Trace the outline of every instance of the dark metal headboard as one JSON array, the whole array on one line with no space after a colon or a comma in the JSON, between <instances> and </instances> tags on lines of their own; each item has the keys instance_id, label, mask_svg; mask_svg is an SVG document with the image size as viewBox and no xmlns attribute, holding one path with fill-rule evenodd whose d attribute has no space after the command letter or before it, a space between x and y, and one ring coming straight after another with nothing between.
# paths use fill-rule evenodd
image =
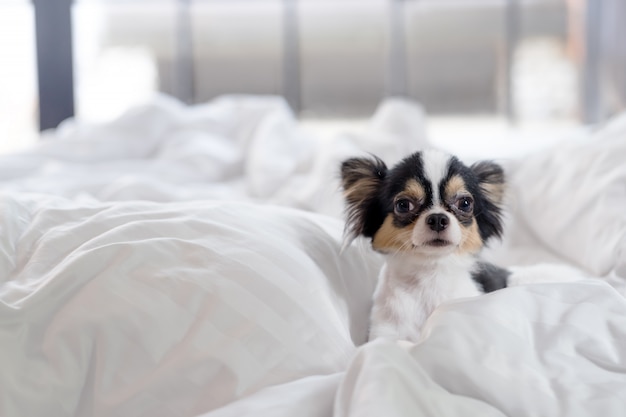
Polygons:
<instances>
[{"instance_id":1,"label":"dark metal headboard","mask_svg":"<svg viewBox=\"0 0 626 417\"><path fill-rule=\"evenodd\" d=\"M63 120L74 115L74 87L71 10L72 0L33 0L35 16L37 70L39 97L39 114L40 130L56 127Z\"/></svg>"}]
</instances>

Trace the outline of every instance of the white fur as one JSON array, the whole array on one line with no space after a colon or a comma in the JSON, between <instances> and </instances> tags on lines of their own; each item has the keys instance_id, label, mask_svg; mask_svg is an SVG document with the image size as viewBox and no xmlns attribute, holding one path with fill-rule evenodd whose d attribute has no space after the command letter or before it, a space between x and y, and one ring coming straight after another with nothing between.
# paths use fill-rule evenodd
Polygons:
<instances>
[{"instance_id":1,"label":"white fur","mask_svg":"<svg viewBox=\"0 0 626 417\"><path fill-rule=\"evenodd\" d=\"M439 185L444 178L448 170L448 165L451 157L447 154L437 150L432 149L423 151L422 155L423 167L423 171L426 178L429 179L432 185L433 201L434 206L438 206L441 201L441 197L439 194Z\"/></svg>"},{"instance_id":2,"label":"white fur","mask_svg":"<svg viewBox=\"0 0 626 417\"><path fill-rule=\"evenodd\" d=\"M374 295L374 303L371 316L370 339L381 338L418 342L423 324L437 306L448 300L474 296L482 294L470 273L472 266L475 261L471 255L452 255L441 257L395 255L388 257L387 262L381 271L377 288Z\"/></svg>"},{"instance_id":3,"label":"white fur","mask_svg":"<svg viewBox=\"0 0 626 417\"><path fill-rule=\"evenodd\" d=\"M457 250L462 240L462 235L461 226L456 218L448 214L439 205L427 211L421 215L412 232L412 242L421 253L434 253L440 256L447 253L451 253ZM435 232L428 226L427 221L428 216L435 213L441 213L446 215L449 220L449 224L447 228L439 232ZM450 245L444 248L429 248L425 243L437 238L443 239L450 242Z\"/></svg>"}]
</instances>

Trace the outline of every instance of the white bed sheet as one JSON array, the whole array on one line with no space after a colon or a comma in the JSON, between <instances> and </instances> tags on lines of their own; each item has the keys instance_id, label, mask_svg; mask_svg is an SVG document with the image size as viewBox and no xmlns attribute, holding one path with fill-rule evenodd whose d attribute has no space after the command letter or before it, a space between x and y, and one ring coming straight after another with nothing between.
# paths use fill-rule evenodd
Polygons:
<instances>
[{"instance_id":1,"label":"white bed sheet","mask_svg":"<svg viewBox=\"0 0 626 417\"><path fill-rule=\"evenodd\" d=\"M159 204L145 202L78 204L60 199L32 196L2 199L2 247L0 301L0 370L0 409L3 416L61 416L196 415L268 386L314 375L326 375L344 371L356 346L366 340L367 314L376 277L377 258L364 259L356 246L340 254L340 221L280 207L210 202Z\"/></svg>"},{"instance_id":2,"label":"white bed sheet","mask_svg":"<svg viewBox=\"0 0 626 417\"><path fill-rule=\"evenodd\" d=\"M506 289L487 296L445 304L429 319L423 342L414 346L376 342L365 344L370 300L381 259L359 241L342 252L342 203L337 187L337 165L344 157L371 151L391 163L412 151L427 146L420 107L397 99L383 104L366 132L327 138L303 130L281 99L253 97L227 97L190 109L165 97L112 123L96 126L71 123L52 133L48 141L25 153L0 157L0 415L5 416L342 416L488 415L527 416L623 416L626 409L626 300L623 296L624 212L612 208L626 205L626 168L621 164L626 126L619 120L584 141L566 148L566 158L546 157L546 150L520 161L505 161L512 188L506 240L485 255L503 265L564 261L597 278L566 284L539 284ZM581 183L570 163L601 160L587 171L586 184L600 184L612 193L565 193ZM589 210L576 210L576 222L561 213L569 206L567 198ZM595 233L599 212L615 226Z\"/></svg>"}]
</instances>

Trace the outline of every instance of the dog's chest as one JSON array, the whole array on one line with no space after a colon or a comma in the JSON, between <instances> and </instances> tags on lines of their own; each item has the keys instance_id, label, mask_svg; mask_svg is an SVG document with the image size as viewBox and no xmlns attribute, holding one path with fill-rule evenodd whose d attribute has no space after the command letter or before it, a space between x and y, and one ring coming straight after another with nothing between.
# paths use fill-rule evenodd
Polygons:
<instances>
[{"instance_id":1,"label":"dog's chest","mask_svg":"<svg viewBox=\"0 0 626 417\"><path fill-rule=\"evenodd\" d=\"M443 303L450 300L478 295L478 291L474 282L468 274L461 274L458 276L436 277L420 281L412 288L395 288L393 291L393 299L392 304L397 304L397 315L405 317L409 322L411 317L420 321L424 321L432 312L436 308Z\"/></svg>"},{"instance_id":2,"label":"dog's chest","mask_svg":"<svg viewBox=\"0 0 626 417\"><path fill-rule=\"evenodd\" d=\"M393 275L394 271L387 270L375 299L372 320L372 330L380 336L417 341L424 323L434 310L442 303L454 299L479 295L480 291L468 271L464 270L422 271L414 276L403 276Z\"/></svg>"}]
</instances>

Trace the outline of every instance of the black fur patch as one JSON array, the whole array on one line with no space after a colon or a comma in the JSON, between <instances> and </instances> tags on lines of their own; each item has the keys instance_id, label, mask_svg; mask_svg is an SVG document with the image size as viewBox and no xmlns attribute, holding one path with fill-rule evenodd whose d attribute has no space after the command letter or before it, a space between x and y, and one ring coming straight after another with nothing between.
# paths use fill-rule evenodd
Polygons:
<instances>
[{"instance_id":1,"label":"black fur patch","mask_svg":"<svg viewBox=\"0 0 626 417\"><path fill-rule=\"evenodd\" d=\"M432 183L424 176L423 167L422 155L418 152L411 155L405 158L397 164L390 170L386 180L384 189L382 191L382 196L387 205L383 206L387 213L393 213L394 209L393 205L394 197L405 189L408 181L412 179L416 180L424 189L425 193L425 199L419 208L412 217L405 218L401 219L394 216L394 224L398 227L405 227L412 223L424 211L433 206L432 195Z\"/></svg>"},{"instance_id":2,"label":"black fur patch","mask_svg":"<svg viewBox=\"0 0 626 417\"><path fill-rule=\"evenodd\" d=\"M510 271L492 264L484 262L477 262L475 268L471 273L473 278L482 288L485 293L492 292L507 287L508 278L511 274Z\"/></svg>"},{"instance_id":3,"label":"black fur patch","mask_svg":"<svg viewBox=\"0 0 626 417\"><path fill-rule=\"evenodd\" d=\"M480 205L475 207L475 217L478 223L481 236L484 241L493 236L500 238L503 232L502 216L500 204L504 190L504 183L505 181L504 172L501 166L491 161L483 161L473 164L470 168L474 176L477 180L481 191L481 200ZM499 190L495 193L491 193L486 190L491 188Z\"/></svg>"}]
</instances>

